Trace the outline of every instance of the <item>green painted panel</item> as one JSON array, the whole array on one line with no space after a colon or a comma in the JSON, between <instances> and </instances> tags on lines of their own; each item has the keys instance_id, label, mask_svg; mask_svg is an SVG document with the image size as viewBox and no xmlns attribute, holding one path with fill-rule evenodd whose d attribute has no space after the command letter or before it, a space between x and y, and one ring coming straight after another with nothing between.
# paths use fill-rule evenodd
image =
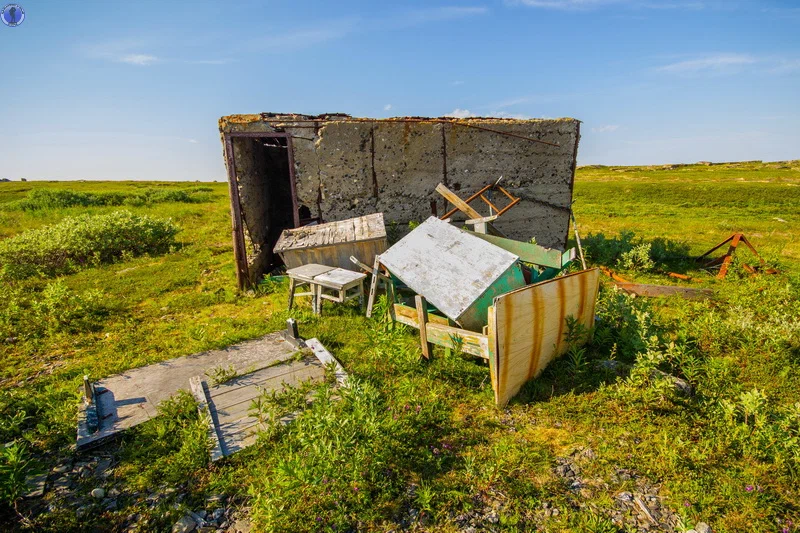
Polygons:
<instances>
[{"instance_id":1,"label":"green painted panel","mask_svg":"<svg viewBox=\"0 0 800 533\"><path fill-rule=\"evenodd\" d=\"M479 298L475 300L459 318L457 322L465 329L478 332L482 331L483 326L487 325L488 307L492 305L495 297L525 286L526 285L521 266L518 262L515 262L501 275L491 285Z\"/></svg>"},{"instance_id":2,"label":"green painted panel","mask_svg":"<svg viewBox=\"0 0 800 533\"><path fill-rule=\"evenodd\" d=\"M562 261L562 252L552 249L545 248L535 244L523 242L496 236L477 233L472 233L476 236L484 240L508 251L518 256L521 261L547 267L560 269L565 265Z\"/></svg>"}]
</instances>

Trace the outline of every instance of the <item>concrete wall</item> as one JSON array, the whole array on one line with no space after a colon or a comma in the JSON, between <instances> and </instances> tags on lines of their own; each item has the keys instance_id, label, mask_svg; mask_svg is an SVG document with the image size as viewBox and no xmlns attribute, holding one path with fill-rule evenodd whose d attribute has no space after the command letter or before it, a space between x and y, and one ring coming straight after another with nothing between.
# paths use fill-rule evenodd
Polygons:
<instances>
[{"instance_id":1,"label":"concrete wall","mask_svg":"<svg viewBox=\"0 0 800 533\"><path fill-rule=\"evenodd\" d=\"M503 216L495 225L510 237L524 241L534 237L540 245L562 249L566 244L579 125L576 119L521 120L477 118L445 123L438 119L411 121L400 119L353 119L342 115L334 116L266 115L234 115L220 119L220 132L286 132L292 135L298 205L306 205L313 215L331 221L383 211L387 221L405 225L410 221L422 221L431 214L430 201L436 199L439 215L449 208L434 190L441 181L463 198L503 176L502 185L524 200ZM263 209L263 191L250 192L253 181L247 174L258 170L258 164L243 161L255 153L234 148L243 214L251 233L256 234L251 222L259 218L255 213ZM482 127L558 144L552 146L470 127ZM488 207L479 201L473 204L480 213L488 214ZM496 206L505 205L505 199L495 192Z\"/></svg>"}]
</instances>

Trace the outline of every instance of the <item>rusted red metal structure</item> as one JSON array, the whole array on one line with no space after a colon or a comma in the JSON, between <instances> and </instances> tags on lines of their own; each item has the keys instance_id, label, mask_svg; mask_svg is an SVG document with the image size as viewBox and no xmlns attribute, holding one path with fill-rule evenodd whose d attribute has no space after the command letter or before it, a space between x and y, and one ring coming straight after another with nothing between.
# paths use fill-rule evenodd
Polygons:
<instances>
[{"instance_id":1,"label":"rusted red metal structure","mask_svg":"<svg viewBox=\"0 0 800 533\"><path fill-rule=\"evenodd\" d=\"M770 268L766 268L767 264L748 240L742 233L735 233L719 244L710 249L697 259L701 261L726 244L730 243L728 250L724 255L706 262L702 267L707 269L719 266L719 271L717 275L717 279L724 279L727 273L734 254L740 242L743 242L758 259L761 263L761 267L753 267L743 263L743 268L751 274L755 274L761 272L768 274L776 274L777 270Z\"/></svg>"}]
</instances>

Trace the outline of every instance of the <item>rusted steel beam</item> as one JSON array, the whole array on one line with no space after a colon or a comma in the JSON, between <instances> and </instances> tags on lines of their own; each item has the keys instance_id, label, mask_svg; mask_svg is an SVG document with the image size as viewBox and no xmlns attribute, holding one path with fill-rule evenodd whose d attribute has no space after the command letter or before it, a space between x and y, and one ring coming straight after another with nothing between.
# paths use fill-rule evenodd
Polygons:
<instances>
[{"instance_id":1,"label":"rusted steel beam","mask_svg":"<svg viewBox=\"0 0 800 533\"><path fill-rule=\"evenodd\" d=\"M389 123L393 122L404 123L432 123L449 124L484 131L537 143L543 144L555 147L560 147L559 144L509 132L505 132L498 130L455 120L440 119L406 118L386 120L369 119L352 118L330 119L331 122L351 122L355 123L376 122L384 122ZM301 119L295 120L281 118L272 119L262 118L262 122L277 123L274 127L305 127L303 126L293 126L292 124L318 123L320 120Z\"/></svg>"}]
</instances>

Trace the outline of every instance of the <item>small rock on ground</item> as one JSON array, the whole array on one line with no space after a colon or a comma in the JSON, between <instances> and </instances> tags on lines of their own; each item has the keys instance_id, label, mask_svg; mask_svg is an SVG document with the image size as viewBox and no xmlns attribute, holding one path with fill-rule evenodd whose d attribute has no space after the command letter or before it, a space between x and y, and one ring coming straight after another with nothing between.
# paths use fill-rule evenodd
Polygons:
<instances>
[{"instance_id":1,"label":"small rock on ground","mask_svg":"<svg viewBox=\"0 0 800 533\"><path fill-rule=\"evenodd\" d=\"M172 529L172 533L189 533L195 530L197 526L197 524L189 515L185 515L173 525Z\"/></svg>"}]
</instances>

